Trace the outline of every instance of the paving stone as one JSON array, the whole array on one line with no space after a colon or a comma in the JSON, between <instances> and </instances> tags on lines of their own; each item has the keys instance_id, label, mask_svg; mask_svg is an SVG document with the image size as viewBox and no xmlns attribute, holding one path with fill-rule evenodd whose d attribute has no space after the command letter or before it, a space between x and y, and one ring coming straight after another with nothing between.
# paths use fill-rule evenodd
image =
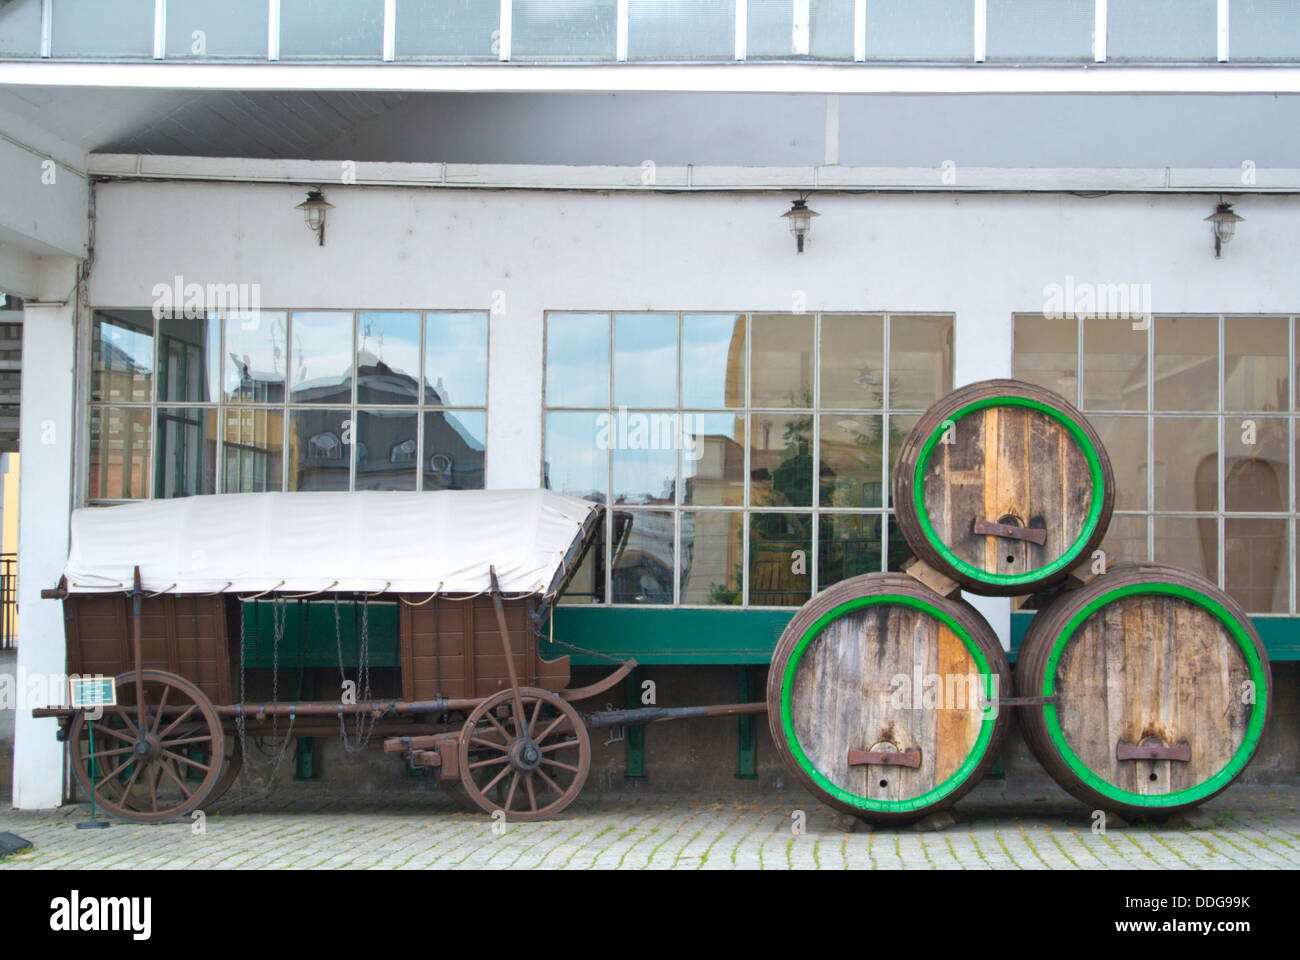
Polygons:
<instances>
[{"instance_id":1,"label":"paving stone","mask_svg":"<svg viewBox=\"0 0 1300 960\"><path fill-rule=\"evenodd\" d=\"M33 849L0 860L0 870L70 866L120 869L474 869L484 867L516 869L909 869L1094 869L1300 868L1300 786L1235 786L1189 817L1094 833L1088 813L1075 803L1037 803L977 789L957 807L957 823L940 832L918 833L906 826L863 829L856 821L805 798L776 795L734 801L716 796L584 795L556 821L509 825L500 833L487 818L461 812L438 797L382 800L304 794L239 798L214 806L200 835L187 822L149 826L117 822L107 831L81 831L73 826L89 817L85 805L44 812L15 812L0 798L0 828L32 840ZM792 810L804 811L803 832L795 833Z\"/></svg>"}]
</instances>

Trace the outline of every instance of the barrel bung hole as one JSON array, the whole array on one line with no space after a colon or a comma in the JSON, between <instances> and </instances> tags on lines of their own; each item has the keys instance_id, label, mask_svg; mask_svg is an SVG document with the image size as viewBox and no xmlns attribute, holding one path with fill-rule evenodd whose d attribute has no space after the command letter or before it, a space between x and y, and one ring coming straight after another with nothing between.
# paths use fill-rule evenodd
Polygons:
<instances>
[{"instance_id":1,"label":"barrel bung hole","mask_svg":"<svg viewBox=\"0 0 1300 960\"><path fill-rule=\"evenodd\" d=\"M1158 775L1154 772L1149 775L1149 781L1155 781L1158 779Z\"/></svg>"},{"instance_id":2,"label":"barrel bung hole","mask_svg":"<svg viewBox=\"0 0 1300 960\"><path fill-rule=\"evenodd\" d=\"M881 779L879 782L879 786L883 788L888 786L888 782L886 779Z\"/></svg>"},{"instance_id":3,"label":"barrel bung hole","mask_svg":"<svg viewBox=\"0 0 1300 960\"><path fill-rule=\"evenodd\" d=\"M1013 555L1008 555L1006 558L1006 563L1010 564L1014 563L1014 559L1015 559Z\"/></svg>"}]
</instances>

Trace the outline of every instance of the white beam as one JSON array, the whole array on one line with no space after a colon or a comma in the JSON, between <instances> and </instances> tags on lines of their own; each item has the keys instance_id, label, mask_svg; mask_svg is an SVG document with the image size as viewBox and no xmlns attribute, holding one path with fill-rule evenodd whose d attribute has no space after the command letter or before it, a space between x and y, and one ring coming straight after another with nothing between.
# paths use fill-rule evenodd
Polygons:
<instances>
[{"instance_id":1,"label":"white beam","mask_svg":"<svg viewBox=\"0 0 1300 960\"><path fill-rule=\"evenodd\" d=\"M644 183L642 166L358 162L355 170L356 185L547 190L746 192L805 190L890 192L1084 192L1282 194L1300 194L1300 168L1259 168L1252 186L1241 185L1241 168L996 168L963 166L958 184L944 185L938 167L788 166L657 166L653 185ZM87 159L87 171L94 176L127 180L136 179L316 184L338 177L338 163L330 161L112 154L91 154ZM828 150L838 111L830 101L827 105Z\"/></svg>"},{"instance_id":2,"label":"white beam","mask_svg":"<svg viewBox=\"0 0 1300 960\"><path fill-rule=\"evenodd\" d=\"M1036 66L955 65L930 67L810 63L619 64L615 63L563 65L539 64L335 64L111 63L27 61L0 63L0 86L106 87L189 90L273 90L445 92L672 92L856 94L973 94L1004 93L1173 94L1300 93L1300 67L1255 65L1176 67L1124 65Z\"/></svg>"},{"instance_id":3,"label":"white beam","mask_svg":"<svg viewBox=\"0 0 1300 960\"><path fill-rule=\"evenodd\" d=\"M10 138L0 135L0 239L13 243L38 256L70 256L80 258L86 255L88 240L88 190L85 176L50 157Z\"/></svg>"}]
</instances>

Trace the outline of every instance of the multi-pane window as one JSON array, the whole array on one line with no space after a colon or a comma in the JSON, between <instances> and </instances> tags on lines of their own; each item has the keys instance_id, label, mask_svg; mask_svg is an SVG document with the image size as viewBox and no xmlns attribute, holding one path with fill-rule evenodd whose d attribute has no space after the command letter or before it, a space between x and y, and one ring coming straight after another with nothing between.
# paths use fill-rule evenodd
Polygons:
<instances>
[{"instance_id":1,"label":"multi-pane window","mask_svg":"<svg viewBox=\"0 0 1300 960\"><path fill-rule=\"evenodd\" d=\"M898 568L910 554L892 521L887 481L901 441L927 406L952 388L952 317L890 314L804 314L551 312L547 316L543 483L549 488L608 504L604 543L590 554L569 592L570 601L697 606L799 606L815 591L859 573Z\"/></svg>"},{"instance_id":2,"label":"multi-pane window","mask_svg":"<svg viewBox=\"0 0 1300 960\"><path fill-rule=\"evenodd\" d=\"M486 312L356 311L264 311L154 316L150 310L98 310L92 323L87 498L91 502L238 492L317 490L415 490L483 488L486 444L487 321Z\"/></svg>"},{"instance_id":3,"label":"multi-pane window","mask_svg":"<svg viewBox=\"0 0 1300 960\"><path fill-rule=\"evenodd\" d=\"M1106 317L1052 319L1031 315L1015 318L1015 375L1060 393L1084 411L1099 433L1111 459L1116 481L1115 513L1103 546L1111 560L1154 560L1189 568L1219 583L1251 613L1294 614L1295 471L1294 316L1157 316L1148 320Z\"/></svg>"}]
</instances>

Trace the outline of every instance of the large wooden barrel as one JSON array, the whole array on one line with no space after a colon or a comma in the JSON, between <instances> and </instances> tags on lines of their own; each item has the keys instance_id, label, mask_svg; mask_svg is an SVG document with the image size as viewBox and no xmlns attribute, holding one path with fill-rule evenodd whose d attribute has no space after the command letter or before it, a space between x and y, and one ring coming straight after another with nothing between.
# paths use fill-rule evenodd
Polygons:
<instances>
[{"instance_id":1,"label":"large wooden barrel","mask_svg":"<svg viewBox=\"0 0 1300 960\"><path fill-rule=\"evenodd\" d=\"M1055 699L1049 704L1021 706L1020 720L1028 745L1055 780L1090 807L1133 816L1160 815L1196 805L1226 788L1251 760L1266 725L1272 697L1269 661L1259 636L1240 605L1201 576L1168 565L1122 562L1080 589L1064 591L1032 621L1019 650L1016 672L1018 696Z\"/></svg>"},{"instance_id":2,"label":"large wooden barrel","mask_svg":"<svg viewBox=\"0 0 1300 960\"><path fill-rule=\"evenodd\" d=\"M1074 566L1089 558L1104 536L1113 507L1114 481L1109 459L1095 430L1076 409L1056 393L1019 381L989 380L956 390L931 406L904 440L893 476L893 502L902 534L918 557L975 593L1004 596L1030 594L1064 580Z\"/></svg>"},{"instance_id":3,"label":"large wooden barrel","mask_svg":"<svg viewBox=\"0 0 1300 960\"><path fill-rule=\"evenodd\" d=\"M996 757L1007 733L1010 710L989 702L1012 688L1009 663L993 630L974 608L959 599L942 597L904 574L867 574L838 583L807 602L793 618L777 644L769 675L767 694L769 723L776 746L790 770L820 800L844 812L879 822L906 822L948 807L975 785Z\"/></svg>"}]
</instances>

